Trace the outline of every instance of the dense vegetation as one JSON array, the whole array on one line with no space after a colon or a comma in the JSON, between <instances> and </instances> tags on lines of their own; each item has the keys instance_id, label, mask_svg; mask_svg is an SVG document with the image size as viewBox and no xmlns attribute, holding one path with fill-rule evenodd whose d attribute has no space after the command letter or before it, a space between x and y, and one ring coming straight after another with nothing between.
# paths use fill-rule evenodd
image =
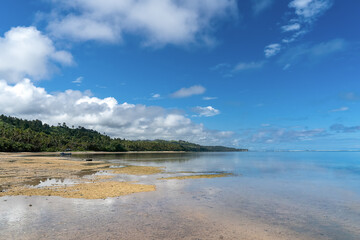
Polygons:
<instances>
[{"instance_id":1,"label":"dense vegetation","mask_svg":"<svg viewBox=\"0 0 360 240\"><path fill-rule=\"evenodd\" d=\"M30 152L53 151L64 151L68 149L75 151L111 151L109 152L122 151L194 151L198 152L213 151L247 151L245 150L216 146L203 146L183 141L145 140L140 140L134 141L117 138L112 138L93 130L87 129L83 127L71 128L64 123L57 126L51 126L47 124L43 124L40 120L32 120L32 121L0 115L0 152Z\"/></svg>"}]
</instances>

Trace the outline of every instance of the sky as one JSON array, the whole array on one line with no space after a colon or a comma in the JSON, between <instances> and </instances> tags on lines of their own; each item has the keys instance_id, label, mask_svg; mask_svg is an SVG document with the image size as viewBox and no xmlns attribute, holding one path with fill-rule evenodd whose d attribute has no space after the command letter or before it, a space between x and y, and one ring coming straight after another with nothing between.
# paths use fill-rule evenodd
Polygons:
<instances>
[{"instance_id":1,"label":"sky","mask_svg":"<svg viewBox=\"0 0 360 240\"><path fill-rule=\"evenodd\" d=\"M68 126L92 128L109 136L130 139L151 139L184 140L206 145L220 145L257 150L360 150L360 1L347 0L144 0L4 0L0 4L0 113L25 119L39 119L51 125L66 122Z\"/></svg>"}]
</instances>

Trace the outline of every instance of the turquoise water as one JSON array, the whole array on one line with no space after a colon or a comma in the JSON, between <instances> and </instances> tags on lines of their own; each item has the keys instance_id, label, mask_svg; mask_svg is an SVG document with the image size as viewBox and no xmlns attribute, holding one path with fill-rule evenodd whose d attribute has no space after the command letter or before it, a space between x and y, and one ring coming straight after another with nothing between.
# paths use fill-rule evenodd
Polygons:
<instances>
[{"instance_id":1,"label":"turquoise water","mask_svg":"<svg viewBox=\"0 0 360 240\"><path fill-rule=\"evenodd\" d=\"M164 166L168 173L148 176L118 176L119 180L129 180L155 184L158 189L154 192L137 194L116 198L101 200L64 199L57 197L0 197L0 239L45 239L50 237L58 239L184 239L343 239L356 240L360 239L360 152L280 152L276 153L252 152L240 153L202 153L94 155L89 157L119 165L128 164L150 166ZM174 172L186 171L204 173L221 172L234 173L231 177L208 179L186 180L158 180L159 177L173 176Z\"/></svg>"}]
</instances>

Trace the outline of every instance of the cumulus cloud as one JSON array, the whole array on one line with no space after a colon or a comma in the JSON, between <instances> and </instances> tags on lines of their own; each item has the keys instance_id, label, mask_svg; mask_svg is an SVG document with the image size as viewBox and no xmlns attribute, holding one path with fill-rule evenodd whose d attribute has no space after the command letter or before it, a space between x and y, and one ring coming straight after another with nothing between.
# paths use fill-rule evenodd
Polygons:
<instances>
[{"instance_id":1,"label":"cumulus cloud","mask_svg":"<svg viewBox=\"0 0 360 240\"><path fill-rule=\"evenodd\" d=\"M200 95L204 93L205 93L206 89L203 86L199 85L195 85L188 88L182 88L175 92L171 94L171 97L176 98L184 98L189 97L195 95Z\"/></svg>"},{"instance_id":2,"label":"cumulus cloud","mask_svg":"<svg viewBox=\"0 0 360 240\"><path fill-rule=\"evenodd\" d=\"M276 43L277 44L271 44L265 47L264 52L266 57L269 58L276 55L280 52L281 48L281 45Z\"/></svg>"},{"instance_id":3,"label":"cumulus cloud","mask_svg":"<svg viewBox=\"0 0 360 240\"><path fill-rule=\"evenodd\" d=\"M48 77L52 71L56 69L56 62L65 65L71 65L73 61L72 55L66 51L56 50L53 42L34 27L17 27L7 31L2 39L0 36L0 79L5 79L9 82L14 83L20 81L25 77L31 77L36 79L40 79Z\"/></svg>"},{"instance_id":4,"label":"cumulus cloud","mask_svg":"<svg viewBox=\"0 0 360 240\"><path fill-rule=\"evenodd\" d=\"M261 61L257 62L251 62L245 63L247 62L241 62L236 65L233 70L233 72L243 71L247 70L256 69L262 68L265 63L265 61Z\"/></svg>"},{"instance_id":5,"label":"cumulus cloud","mask_svg":"<svg viewBox=\"0 0 360 240\"><path fill-rule=\"evenodd\" d=\"M137 105L126 103L120 103L115 99L111 97L102 99L96 97L92 97L89 93L71 90L54 94L47 93L45 89L34 86L30 80L26 79L13 85L11 85L0 79L0 113L28 119L39 119L49 124L55 124L65 122L70 125L82 126L104 132L113 137L118 137L130 139L179 139L186 140L203 144L226 144L231 138L233 132L208 130L201 124L195 124L191 120L180 113L175 111L170 111L160 107L154 106Z\"/></svg>"},{"instance_id":6,"label":"cumulus cloud","mask_svg":"<svg viewBox=\"0 0 360 240\"><path fill-rule=\"evenodd\" d=\"M87 16L79 16L69 15L61 19L50 22L48 28L55 37L70 38L74 40L84 41L89 40L98 40L112 42L119 40L120 36L120 31L118 32L114 30L110 23L99 22L92 18Z\"/></svg>"},{"instance_id":7,"label":"cumulus cloud","mask_svg":"<svg viewBox=\"0 0 360 240\"><path fill-rule=\"evenodd\" d=\"M211 117L220 114L220 112L219 110L212 107L213 106L202 107L199 106L195 107L191 110L194 112L199 115L196 116L203 117Z\"/></svg>"},{"instance_id":8,"label":"cumulus cloud","mask_svg":"<svg viewBox=\"0 0 360 240\"><path fill-rule=\"evenodd\" d=\"M252 0L254 13L257 15L258 14L269 8L273 3L273 0Z\"/></svg>"},{"instance_id":9,"label":"cumulus cloud","mask_svg":"<svg viewBox=\"0 0 360 240\"><path fill-rule=\"evenodd\" d=\"M56 37L63 37L81 41L91 40L112 42L121 41L124 34L132 34L144 36L144 45L161 46L168 44L181 45L190 43L201 42L206 44L210 44L214 42L211 38L211 32L214 28L213 23L215 19L228 19L237 16L237 4L236 0L185 0L181 1L173 0L149 0L145 1L129 0L122 1L106 0L101 1L93 0L54 0L55 6L65 11L50 15L48 30Z\"/></svg>"}]
</instances>

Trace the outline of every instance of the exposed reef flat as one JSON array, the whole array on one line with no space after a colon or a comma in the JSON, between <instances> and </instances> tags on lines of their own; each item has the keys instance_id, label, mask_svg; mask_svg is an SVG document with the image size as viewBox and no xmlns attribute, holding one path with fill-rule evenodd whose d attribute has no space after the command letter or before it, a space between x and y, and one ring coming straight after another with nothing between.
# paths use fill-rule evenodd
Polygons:
<instances>
[{"instance_id":1,"label":"exposed reef flat","mask_svg":"<svg viewBox=\"0 0 360 240\"><path fill-rule=\"evenodd\" d=\"M68 198L77 198L94 199L114 197L141 192L155 191L155 185L134 184L134 182L108 181L116 176L114 175L93 175L102 171L118 174L148 175L163 172L162 168L141 166L129 166L122 168L110 168L111 164L100 161L85 162L74 159L70 159L58 157L37 156L18 154L6 154L2 153L0 156L0 197L21 195L58 196ZM42 187L41 184L52 179L59 180L55 182L63 183L59 185L53 185ZM88 176L92 176L92 178L85 178ZM67 182L71 182L71 184L64 184Z\"/></svg>"},{"instance_id":2,"label":"exposed reef flat","mask_svg":"<svg viewBox=\"0 0 360 240\"><path fill-rule=\"evenodd\" d=\"M114 168L106 169L109 171L113 173L119 174L138 175L149 175L162 173L164 170L165 169L161 167L143 166L136 166L130 165L132 166L127 166L119 168Z\"/></svg>"},{"instance_id":3,"label":"exposed reef flat","mask_svg":"<svg viewBox=\"0 0 360 240\"><path fill-rule=\"evenodd\" d=\"M144 192L155 191L156 189L154 185L137 184L129 182L124 182L109 181L105 182L94 182L77 184L72 186L58 187L55 186L51 187L40 188L18 187L12 188L5 192L0 192L0 197L8 195L15 196L21 195L28 196L36 195L39 196L58 196L66 198L73 198L96 199L104 199L110 197L116 197L135 193Z\"/></svg>"}]
</instances>

